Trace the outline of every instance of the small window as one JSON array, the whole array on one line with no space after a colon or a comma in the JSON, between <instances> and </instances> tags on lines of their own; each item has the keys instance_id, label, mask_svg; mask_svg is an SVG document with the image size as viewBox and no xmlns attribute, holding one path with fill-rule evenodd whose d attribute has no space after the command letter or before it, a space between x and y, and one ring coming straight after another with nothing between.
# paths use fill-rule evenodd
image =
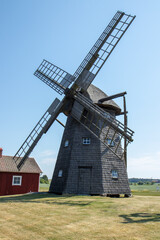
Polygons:
<instances>
[{"instance_id":1,"label":"small window","mask_svg":"<svg viewBox=\"0 0 160 240\"><path fill-rule=\"evenodd\" d=\"M118 179L118 172L116 170L112 170L112 178L117 179Z\"/></svg>"},{"instance_id":2,"label":"small window","mask_svg":"<svg viewBox=\"0 0 160 240\"><path fill-rule=\"evenodd\" d=\"M22 180L22 176L13 176L12 183L12 185L19 185L20 187Z\"/></svg>"},{"instance_id":3,"label":"small window","mask_svg":"<svg viewBox=\"0 0 160 240\"><path fill-rule=\"evenodd\" d=\"M115 146L115 142L110 139L105 140L107 141L107 143L110 147L114 147Z\"/></svg>"},{"instance_id":4,"label":"small window","mask_svg":"<svg viewBox=\"0 0 160 240\"><path fill-rule=\"evenodd\" d=\"M64 170L59 170L58 175L58 177L62 177L63 171Z\"/></svg>"},{"instance_id":5,"label":"small window","mask_svg":"<svg viewBox=\"0 0 160 240\"><path fill-rule=\"evenodd\" d=\"M86 145L86 144L90 144L90 138L83 138L82 141L83 139L83 144Z\"/></svg>"},{"instance_id":6,"label":"small window","mask_svg":"<svg viewBox=\"0 0 160 240\"><path fill-rule=\"evenodd\" d=\"M64 147L68 147L69 145L69 140L66 140L64 146Z\"/></svg>"}]
</instances>

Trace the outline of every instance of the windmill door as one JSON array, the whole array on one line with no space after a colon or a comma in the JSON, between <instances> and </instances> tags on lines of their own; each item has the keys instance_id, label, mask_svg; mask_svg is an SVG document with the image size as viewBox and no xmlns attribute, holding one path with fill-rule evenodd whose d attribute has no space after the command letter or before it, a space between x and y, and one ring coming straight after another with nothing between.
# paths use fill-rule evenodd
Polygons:
<instances>
[{"instance_id":1,"label":"windmill door","mask_svg":"<svg viewBox=\"0 0 160 240\"><path fill-rule=\"evenodd\" d=\"M92 168L90 167L79 167L78 170L79 168L78 181L78 194L88 194L86 195L90 194L91 190L91 178Z\"/></svg>"}]
</instances>

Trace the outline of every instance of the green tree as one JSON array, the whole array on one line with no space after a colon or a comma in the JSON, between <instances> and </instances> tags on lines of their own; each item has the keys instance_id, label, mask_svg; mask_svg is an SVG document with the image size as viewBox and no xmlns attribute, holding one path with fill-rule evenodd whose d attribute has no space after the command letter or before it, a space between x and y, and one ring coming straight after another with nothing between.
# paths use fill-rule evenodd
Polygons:
<instances>
[{"instance_id":1,"label":"green tree","mask_svg":"<svg viewBox=\"0 0 160 240\"><path fill-rule=\"evenodd\" d=\"M49 181L47 175L42 175L44 176L40 177L40 183L47 184L49 184Z\"/></svg>"},{"instance_id":2,"label":"green tree","mask_svg":"<svg viewBox=\"0 0 160 240\"><path fill-rule=\"evenodd\" d=\"M141 185L143 185L143 183L144 182L140 181L136 184Z\"/></svg>"}]
</instances>

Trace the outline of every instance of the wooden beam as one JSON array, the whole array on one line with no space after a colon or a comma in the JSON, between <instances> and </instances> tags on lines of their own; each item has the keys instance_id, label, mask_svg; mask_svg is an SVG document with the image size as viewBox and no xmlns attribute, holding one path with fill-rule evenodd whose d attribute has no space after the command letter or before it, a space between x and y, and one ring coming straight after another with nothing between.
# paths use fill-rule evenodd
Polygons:
<instances>
[{"instance_id":1,"label":"wooden beam","mask_svg":"<svg viewBox=\"0 0 160 240\"><path fill-rule=\"evenodd\" d=\"M118 116L121 115L128 114L128 112L127 110L125 114L125 112L120 112L122 113L118 114Z\"/></svg>"},{"instance_id":2,"label":"wooden beam","mask_svg":"<svg viewBox=\"0 0 160 240\"><path fill-rule=\"evenodd\" d=\"M126 101L125 96L123 96L123 100L124 112L124 130L126 134L127 126L127 116L126 105ZM124 158L126 169L127 167L127 140L125 136L124 138Z\"/></svg>"},{"instance_id":3,"label":"wooden beam","mask_svg":"<svg viewBox=\"0 0 160 240\"><path fill-rule=\"evenodd\" d=\"M57 119L56 120L57 122L65 128L65 125Z\"/></svg>"},{"instance_id":4,"label":"wooden beam","mask_svg":"<svg viewBox=\"0 0 160 240\"><path fill-rule=\"evenodd\" d=\"M103 98L98 101L99 104L104 103L102 102L106 101L116 98L124 96L126 93L127 95L127 92L123 92L118 94L117 94L109 96L110 97Z\"/></svg>"}]
</instances>

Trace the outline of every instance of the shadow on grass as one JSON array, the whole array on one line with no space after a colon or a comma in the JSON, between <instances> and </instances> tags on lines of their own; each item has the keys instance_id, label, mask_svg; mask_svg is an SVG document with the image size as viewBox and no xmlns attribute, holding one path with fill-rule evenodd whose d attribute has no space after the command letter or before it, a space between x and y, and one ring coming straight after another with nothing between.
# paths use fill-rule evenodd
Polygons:
<instances>
[{"instance_id":1,"label":"shadow on grass","mask_svg":"<svg viewBox=\"0 0 160 240\"><path fill-rule=\"evenodd\" d=\"M160 222L160 214L158 214L152 213L154 214L148 213L135 213L134 214L122 215L118 215L125 220L124 221L123 223L127 224L128 223L139 223L154 222Z\"/></svg>"},{"instance_id":2,"label":"shadow on grass","mask_svg":"<svg viewBox=\"0 0 160 240\"><path fill-rule=\"evenodd\" d=\"M78 206L84 206L88 205L92 203L92 201L86 201L82 199L83 200L77 200L73 198L78 196L72 195L59 195L47 193L34 193L32 194L26 194L22 195L10 196L0 197L0 203L6 203L11 202L18 203L22 203L26 202L31 203L36 203L53 204L61 205ZM71 199L72 198L74 199Z\"/></svg>"}]
</instances>

